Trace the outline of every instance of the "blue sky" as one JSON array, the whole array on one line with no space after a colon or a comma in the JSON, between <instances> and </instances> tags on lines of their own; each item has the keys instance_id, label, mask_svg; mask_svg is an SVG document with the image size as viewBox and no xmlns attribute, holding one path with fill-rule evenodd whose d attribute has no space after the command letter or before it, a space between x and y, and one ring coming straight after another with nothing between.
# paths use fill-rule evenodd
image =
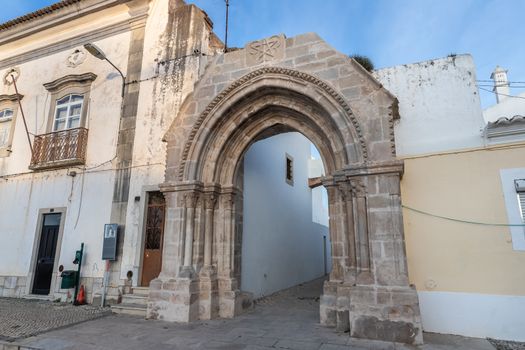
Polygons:
<instances>
[{"instance_id":1,"label":"blue sky","mask_svg":"<svg viewBox=\"0 0 525 350\"><path fill-rule=\"evenodd\" d=\"M338 50L348 54L358 53L369 56L377 68L417 62L446 56L452 53L469 53L473 55L477 68L477 80L489 79L491 71L497 64L509 70L509 80L525 82L525 0L311 0L230 0L230 19L229 46L243 46L246 42L280 33L290 36L306 32L316 32ZM2 10L0 14L0 23L55 2L51 0L22 0L12 1L2 0ZM224 39L224 0L187 0L196 4L207 12L215 24L215 32ZM495 103L494 95L488 92L480 91L484 107ZM513 94L523 93L524 89L511 89Z\"/></svg>"}]
</instances>

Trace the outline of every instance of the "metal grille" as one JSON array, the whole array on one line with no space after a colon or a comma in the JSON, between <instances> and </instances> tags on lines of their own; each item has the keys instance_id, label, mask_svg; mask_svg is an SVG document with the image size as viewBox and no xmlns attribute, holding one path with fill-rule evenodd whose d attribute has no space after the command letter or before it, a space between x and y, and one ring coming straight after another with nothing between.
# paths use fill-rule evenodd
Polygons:
<instances>
[{"instance_id":1,"label":"metal grille","mask_svg":"<svg viewBox=\"0 0 525 350\"><path fill-rule=\"evenodd\" d=\"M33 153L30 168L35 169L49 168L67 165L78 164L84 164L86 152L88 131L86 128L75 128L66 130L35 136L33 148Z\"/></svg>"},{"instance_id":2,"label":"metal grille","mask_svg":"<svg viewBox=\"0 0 525 350\"><path fill-rule=\"evenodd\" d=\"M165 209L165 201L163 195L159 192L152 192L149 194L147 214L146 231L146 236L145 249L161 249L164 225Z\"/></svg>"}]
</instances>

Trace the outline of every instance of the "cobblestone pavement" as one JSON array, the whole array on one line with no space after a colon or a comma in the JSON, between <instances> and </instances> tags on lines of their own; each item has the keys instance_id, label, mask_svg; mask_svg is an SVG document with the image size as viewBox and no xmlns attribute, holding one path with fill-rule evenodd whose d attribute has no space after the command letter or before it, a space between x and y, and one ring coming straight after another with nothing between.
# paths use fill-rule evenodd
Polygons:
<instances>
[{"instance_id":1,"label":"cobblestone pavement","mask_svg":"<svg viewBox=\"0 0 525 350\"><path fill-rule=\"evenodd\" d=\"M308 350L374 349L389 350L404 349L439 350L450 349L495 350L487 340L434 334L424 334L426 345L415 347L385 342L352 339L347 334L338 334L332 329L319 326L319 303L317 299L320 293L321 280L316 282L296 287L257 301L253 309L236 318L194 322L189 324L179 324L148 320L130 316L114 315L86 322L19 341L22 345L38 349L61 350L120 350L150 349L161 350L168 349L175 350L206 349L245 350L285 349Z\"/></svg>"},{"instance_id":2,"label":"cobblestone pavement","mask_svg":"<svg viewBox=\"0 0 525 350\"><path fill-rule=\"evenodd\" d=\"M488 338L489 342L496 347L497 350L525 350L525 342L521 342L505 341Z\"/></svg>"},{"instance_id":3,"label":"cobblestone pavement","mask_svg":"<svg viewBox=\"0 0 525 350\"><path fill-rule=\"evenodd\" d=\"M54 329L62 327L107 315L109 312L100 308L86 305L84 306L74 306L68 303L55 303L47 301L11 298L0 298L0 340L5 341L12 341L34 335Z\"/></svg>"}]
</instances>

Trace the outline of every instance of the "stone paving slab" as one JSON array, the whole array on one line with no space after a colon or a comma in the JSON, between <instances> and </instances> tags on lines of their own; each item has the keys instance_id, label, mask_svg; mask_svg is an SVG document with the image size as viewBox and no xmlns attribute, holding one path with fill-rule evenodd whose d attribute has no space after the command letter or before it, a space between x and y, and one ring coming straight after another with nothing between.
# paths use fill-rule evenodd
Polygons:
<instances>
[{"instance_id":1,"label":"stone paving slab","mask_svg":"<svg viewBox=\"0 0 525 350\"><path fill-rule=\"evenodd\" d=\"M495 349L487 340L435 334L424 334L425 345L417 347L394 343L350 338L347 333L337 333L331 328L322 327L319 323L319 303L312 295L319 294L320 282L299 286L258 301L253 309L234 319L222 319L181 324L149 320L127 315L112 315L34 336L17 342L22 345L21 350L27 347L43 350L142 350L146 349L163 350L221 349L226 350L267 350L271 349L328 350L443 350L447 349L490 350Z\"/></svg>"},{"instance_id":2,"label":"stone paving slab","mask_svg":"<svg viewBox=\"0 0 525 350\"><path fill-rule=\"evenodd\" d=\"M80 306L74 306L68 303L55 303L50 301L46 301L30 299L8 298L0 298L0 341L11 342L21 338L25 338L51 330L94 319L110 314L110 310L88 305Z\"/></svg>"}]
</instances>

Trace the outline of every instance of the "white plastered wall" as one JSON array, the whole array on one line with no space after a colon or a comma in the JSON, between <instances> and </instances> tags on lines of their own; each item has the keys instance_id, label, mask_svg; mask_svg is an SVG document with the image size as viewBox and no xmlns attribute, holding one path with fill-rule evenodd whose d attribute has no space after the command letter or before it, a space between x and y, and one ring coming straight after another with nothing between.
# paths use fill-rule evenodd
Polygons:
<instances>
[{"instance_id":1,"label":"white plastered wall","mask_svg":"<svg viewBox=\"0 0 525 350\"><path fill-rule=\"evenodd\" d=\"M241 280L241 290L253 293L256 298L323 276L324 268L323 236L327 236L327 259L330 259L328 227L312 222L312 192L308 186L308 161L310 157L310 141L298 133L286 133L260 141L251 146L244 158L244 211ZM286 153L294 158L294 185L289 185L285 179L285 165Z\"/></svg>"},{"instance_id":2,"label":"white plastered wall","mask_svg":"<svg viewBox=\"0 0 525 350\"><path fill-rule=\"evenodd\" d=\"M21 71L17 82L19 93L23 95L22 105L30 132L36 135L46 133L52 101L50 93L42 85L70 74L94 73L98 77L92 82L89 101L85 101L88 111L85 126L89 129L85 167L73 167L66 169L33 172L28 169L31 156L20 110L17 116L11 154L0 159L0 201L3 207L0 213L0 276L31 276L30 270L34 245L38 243L37 223L40 209L66 208L63 236L57 257L58 264L72 270L75 250L80 249L80 243L86 243L81 277L102 277L104 263L101 259L103 227L109 221L114 183L114 174L111 161L115 156L120 114L121 95L121 80L112 67L86 53L85 61L76 67L67 66L68 56L78 49L83 51L82 44L77 47L66 47L45 56L24 61L15 66ZM21 54L30 55L33 50L71 38L126 19L129 15L125 6L118 6L105 12L103 16L96 14L67 23L1 47L0 60ZM130 37L128 32L121 32L93 42L119 67L126 72ZM14 87L0 83L0 94L15 94ZM0 67L1 77L13 67ZM59 288L51 285L51 294ZM75 172L77 176L67 176Z\"/></svg>"},{"instance_id":3,"label":"white plastered wall","mask_svg":"<svg viewBox=\"0 0 525 350\"><path fill-rule=\"evenodd\" d=\"M395 126L397 156L405 160L405 171L401 184L403 205L432 214L469 221L493 223L517 223L508 214L507 193L513 184L506 169L521 168L525 166L522 147L508 148L484 145L482 130L485 125L477 92L474 61L468 54L378 70L373 75L399 99L400 119ZM523 266L525 257L521 251L516 251L515 228L463 223L446 220L415 212L405 208L403 212L410 282L415 284L419 294L423 327L425 331L479 337L489 337L525 341L525 325L522 321L525 303L524 274Z\"/></svg>"},{"instance_id":4,"label":"white plastered wall","mask_svg":"<svg viewBox=\"0 0 525 350\"><path fill-rule=\"evenodd\" d=\"M481 134L484 124L476 82L474 61L470 55L457 55L457 56L438 59L412 64L402 65L378 70L373 73L374 77L388 90L398 98L400 119L395 125L396 151L398 156L406 156L469 148L482 146Z\"/></svg>"}]
</instances>

